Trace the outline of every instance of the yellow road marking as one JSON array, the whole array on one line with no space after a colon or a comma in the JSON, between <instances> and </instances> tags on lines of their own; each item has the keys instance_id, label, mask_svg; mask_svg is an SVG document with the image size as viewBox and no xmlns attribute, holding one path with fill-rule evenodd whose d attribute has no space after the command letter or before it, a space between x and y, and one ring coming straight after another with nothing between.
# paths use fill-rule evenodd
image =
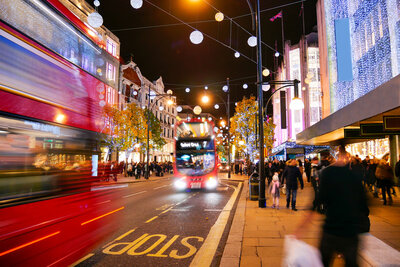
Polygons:
<instances>
[{"instance_id":1,"label":"yellow road marking","mask_svg":"<svg viewBox=\"0 0 400 267\"><path fill-rule=\"evenodd\" d=\"M135 228L125 233L113 240L108 243L101 248L104 248L108 246L114 242L122 239L128 235L136 230L137 229L135 226Z\"/></svg>"},{"instance_id":2,"label":"yellow road marking","mask_svg":"<svg viewBox=\"0 0 400 267\"><path fill-rule=\"evenodd\" d=\"M194 258L190 265L191 267L204 266L210 266L211 264L219 243L229 218L230 213L237 198L239 192L243 184L241 182L238 187L236 187L234 192L222 211L214 225L212 227L205 241L200 249Z\"/></svg>"},{"instance_id":3,"label":"yellow road marking","mask_svg":"<svg viewBox=\"0 0 400 267\"><path fill-rule=\"evenodd\" d=\"M165 213L171 210L173 207L172 207L168 208L169 209L162 211L164 212L159 213L161 214Z\"/></svg>"},{"instance_id":4,"label":"yellow road marking","mask_svg":"<svg viewBox=\"0 0 400 267\"><path fill-rule=\"evenodd\" d=\"M93 253L89 253L89 254L75 262L68 267L73 267L81 263L87 259L93 256L95 254Z\"/></svg>"},{"instance_id":5,"label":"yellow road marking","mask_svg":"<svg viewBox=\"0 0 400 267\"><path fill-rule=\"evenodd\" d=\"M154 217L146 221L145 223L148 223L156 219L157 217L158 219L158 216L154 216Z\"/></svg>"}]
</instances>

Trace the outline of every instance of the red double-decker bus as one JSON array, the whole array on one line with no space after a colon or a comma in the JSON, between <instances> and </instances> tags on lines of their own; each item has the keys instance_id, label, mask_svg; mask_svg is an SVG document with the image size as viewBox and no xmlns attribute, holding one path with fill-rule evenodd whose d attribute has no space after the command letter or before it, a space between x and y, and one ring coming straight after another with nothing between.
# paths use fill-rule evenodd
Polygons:
<instances>
[{"instance_id":1,"label":"red double-decker bus","mask_svg":"<svg viewBox=\"0 0 400 267\"><path fill-rule=\"evenodd\" d=\"M118 60L102 49L97 40L89 37L93 30L88 27L56 0L15 0L1 2L0 23L0 241L0 266L29 266L68 265L87 253L97 243L103 240L115 227L116 217L124 207L119 205L114 193L107 190L93 190L92 183L98 179L98 164L101 151L99 138L104 127L102 109L113 97L117 81L110 76L110 63L118 70Z\"/></svg>"},{"instance_id":2,"label":"red double-decker bus","mask_svg":"<svg viewBox=\"0 0 400 267\"><path fill-rule=\"evenodd\" d=\"M215 144L215 137L213 132L214 124L206 120L192 119L190 120L182 120L178 122L175 127L175 154L174 169L175 173L178 178L175 182L175 186L178 190L193 189L206 189L213 190L218 186L217 167L217 156Z\"/></svg>"}]
</instances>

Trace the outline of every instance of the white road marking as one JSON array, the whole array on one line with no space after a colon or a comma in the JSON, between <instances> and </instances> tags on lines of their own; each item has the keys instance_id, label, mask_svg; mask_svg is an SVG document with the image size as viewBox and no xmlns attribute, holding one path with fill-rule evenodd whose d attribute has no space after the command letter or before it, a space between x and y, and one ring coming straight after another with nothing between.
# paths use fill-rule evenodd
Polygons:
<instances>
[{"instance_id":1,"label":"white road marking","mask_svg":"<svg viewBox=\"0 0 400 267\"><path fill-rule=\"evenodd\" d=\"M122 197L125 198L140 194L147 192L148 191L142 191L140 192L135 193L128 195Z\"/></svg>"},{"instance_id":2,"label":"white road marking","mask_svg":"<svg viewBox=\"0 0 400 267\"><path fill-rule=\"evenodd\" d=\"M97 205L104 204L112 201L110 200L106 200L108 201L102 201L104 202L97 203Z\"/></svg>"},{"instance_id":3,"label":"white road marking","mask_svg":"<svg viewBox=\"0 0 400 267\"><path fill-rule=\"evenodd\" d=\"M117 185L113 185L105 186L99 186L93 187L92 186L91 191L104 190L119 188L129 187L128 186L128 184L121 184Z\"/></svg>"},{"instance_id":4,"label":"white road marking","mask_svg":"<svg viewBox=\"0 0 400 267\"><path fill-rule=\"evenodd\" d=\"M172 211L186 212L190 210L185 208L179 209L180 208L176 209L172 208L174 209L169 210Z\"/></svg>"},{"instance_id":5,"label":"white road marking","mask_svg":"<svg viewBox=\"0 0 400 267\"><path fill-rule=\"evenodd\" d=\"M167 186L169 185L162 185L164 186L155 187L154 190L156 190Z\"/></svg>"}]
</instances>

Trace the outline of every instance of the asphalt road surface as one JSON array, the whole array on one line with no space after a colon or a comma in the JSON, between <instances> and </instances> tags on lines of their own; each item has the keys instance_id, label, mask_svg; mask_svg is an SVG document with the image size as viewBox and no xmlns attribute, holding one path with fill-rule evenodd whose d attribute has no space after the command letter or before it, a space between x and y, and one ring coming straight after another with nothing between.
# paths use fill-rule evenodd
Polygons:
<instances>
[{"instance_id":1,"label":"asphalt road surface","mask_svg":"<svg viewBox=\"0 0 400 267\"><path fill-rule=\"evenodd\" d=\"M157 181L152 181L123 185L123 187L106 190L119 190L124 208L120 215L120 228L114 235L81 260L77 266L189 266L196 254L204 243L211 229L229 200L236 201L236 197L233 193L238 186L237 182L221 180L217 189L213 191L199 191L177 192L173 185L174 178L168 178ZM221 256L231 220L229 220L215 257ZM218 262L214 257L213 263Z\"/></svg>"}]
</instances>

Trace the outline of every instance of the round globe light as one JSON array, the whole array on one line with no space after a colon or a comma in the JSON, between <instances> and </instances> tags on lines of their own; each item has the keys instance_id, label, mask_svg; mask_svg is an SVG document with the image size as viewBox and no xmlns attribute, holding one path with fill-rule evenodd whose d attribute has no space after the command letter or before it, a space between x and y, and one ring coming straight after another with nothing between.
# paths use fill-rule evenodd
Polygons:
<instances>
[{"instance_id":1,"label":"round globe light","mask_svg":"<svg viewBox=\"0 0 400 267\"><path fill-rule=\"evenodd\" d=\"M267 91L270 89L270 84L263 84L262 86L262 90L266 92Z\"/></svg>"},{"instance_id":2,"label":"round globe light","mask_svg":"<svg viewBox=\"0 0 400 267\"><path fill-rule=\"evenodd\" d=\"M99 103L100 106L103 107L105 106L106 102L103 100L102 99Z\"/></svg>"},{"instance_id":3,"label":"round globe light","mask_svg":"<svg viewBox=\"0 0 400 267\"><path fill-rule=\"evenodd\" d=\"M181 106L179 106L176 108L177 112L181 112L183 110Z\"/></svg>"},{"instance_id":4,"label":"round globe light","mask_svg":"<svg viewBox=\"0 0 400 267\"><path fill-rule=\"evenodd\" d=\"M103 20L102 16L96 11L90 14L89 14L87 18L88 24L94 28L98 28L98 27L102 26L103 22Z\"/></svg>"},{"instance_id":5,"label":"round globe light","mask_svg":"<svg viewBox=\"0 0 400 267\"><path fill-rule=\"evenodd\" d=\"M310 84L311 83L311 79L307 77L307 79L306 77L304 81L306 84Z\"/></svg>"},{"instance_id":6,"label":"round globe light","mask_svg":"<svg viewBox=\"0 0 400 267\"><path fill-rule=\"evenodd\" d=\"M161 105L159 108L160 111L163 111L164 109L163 105L162 107Z\"/></svg>"},{"instance_id":7,"label":"round globe light","mask_svg":"<svg viewBox=\"0 0 400 267\"><path fill-rule=\"evenodd\" d=\"M215 109L219 109L219 105L217 104L215 104L214 107Z\"/></svg>"},{"instance_id":8,"label":"round globe light","mask_svg":"<svg viewBox=\"0 0 400 267\"><path fill-rule=\"evenodd\" d=\"M130 2L131 6L135 9L137 9L141 8L143 4L143 0L131 0Z\"/></svg>"},{"instance_id":9,"label":"round globe light","mask_svg":"<svg viewBox=\"0 0 400 267\"><path fill-rule=\"evenodd\" d=\"M229 88L228 87L227 85L224 85L222 89L224 92L227 92Z\"/></svg>"},{"instance_id":10,"label":"round globe light","mask_svg":"<svg viewBox=\"0 0 400 267\"><path fill-rule=\"evenodd\" d=\"M167 90L167 94L172 95L173 93L173 91L171 90Z\"/></svg>"},{"instance_id":11,"label":"round globe light","mask_svg":"<svg viewBox=\"0 0 400 267\"><path fill-rule=\"evenodd\" d=\"M95 8L96 7L100 6L100 1L99 0L95 0L94 3Z\"/></svg>"},{"instance_id":12,"label":"round globe light","mask_svg":"<svg viewBox=\"0 0 400 267\"><path fill-rule=\"evenodd\" d=\"M304 105L303 101L299 98L298 97L294 97L290 103L289 108L292 110L299 110L304 109Z\"/></svg>"},{"instance_id":13,"label":"round globe light","mask_svg":"<svg viewBox=\"0 0 400 267\"><path fill-rule=\"evenodd\" d=\"M220 120L222 120L222 117L220 117Z\"/></svg>"},{"instance_id":14,"label":"round globe light","mask_svg":"<svg viewBox=\"0 0 400 267\"><path fill-rule=\"evenodd\" d=\"M218 132L219 128L218 130L218 127L214 127L214 132Z\"/></svg>"},{"instance_id":15,"label":"round globe light","mask_svg":"<svg viewBox=\"0 0 400 267\"><path fill-rule=\"evenodd\" d=\"M212 117L209 117L208 120L211 121L212 121Z\"/></svg>"},{"instance_id":16,"label":"round globe light","mask_svg":"<svg viewBox=\"0 0 400 267\"><path fill-rule=\"evenodd\" d=\"M257 44L257 38L254 36L250 36L252 37L249 37L247 42L250 47L255 47Z\"/></svg>"},{"instance_id":17,"label":"round globe light","mask_svg":"<svg viewBox=\"0 0 400 267\"><path fill-rule=\"evenodd\" d=\"M144 105L142 105L142 109L145 109L147 107Z\"/></svg>"},{"instance_id":18,"label":"round globe light","mask_svg":"<svg viewBox=\"0 0 400 267\"><path fill-rule=\"evenodd\" d=\"M266 77L270 75L270 71L266 68L262 71L263 76Z\"/></svg>"},{"instance_id":19,"label":"round globe light","mask_svg":"<svg viewBox=\"0 0 400 267\"><path fill-rule=\"evenodd\" d=\"M240 57L240 53L236 51L234 54L235 58L239 58Z\"/></svg>"},{"instance_id":20,"label":"round globe light","mask_svg":"<svg viewBox=\"0 0 400 267\"><path fill-rule=\"evenodd\" d=\"M249 86L245 83L245 85L244 83L242 87L244 88L242 89L247 89L248 87Z\"/></svg>"},{"instance_id":21,"label":"round globe light","mask_svg":"<svg viewBox=\"0 0 400 267\"><path fill-rule=\"evenodd\" d=\"M195 106L193 110L194 114L199 115L202 111L202 110L200 106Z\"/></svg>"},{"instance_id":22,"label":"round globe light","mask_svg":"<svg viewBox=\"0 0 400 267\"><path fill-rule=\"evenodd\" d=\"M194 44L200 44L203 40L203 35L200 31L197 30L193 31L190 35L190 41Z\"/></svg>"},{"instance_id":23,"label":"round globe light","mask_svg":"<svg viewBox=\"0 0 400 267\"><path fill-rule=\"evenodd\" d=\"M187 93L191 92L190 91L190 88L186 88L185 91Z\"/></svg>"},{"instance_id":24,"label":"round globe light","mask_svg":"<svg viewBox=\"0 0 400 267\"><path fill-rule=\"evenodd\" d=\"M139 94L138 93L135 89L133 92L134 97L135 96Z\"/></svg>"},{"instance_id":25,"label":"round globe light","mask_svg":"<svg viewBox=\"0 0 400 267\"><path fill-rule=\"evenodd\" d=\"M280 53L279 52L275 52L275 57L279 57L280 55Z\"/></svg>"},{"instance_id":26,"label":"round globe light","mask_svg":"<svg viewBox=\"0 0 400 267\"><path fill-rule=\"evenodd\" d=\"M205 86L204 89L207 90L208 90L208 86Z\"/></svg>"},{"instance_id":27,"label":"round globe light","mask_svg":"<svg viewBox=\"0 0 400 267\"><path fill-rule=\"evenodd\" d=\"M224 14L220 12L217 12L215 15L215 19L217 22L221 22L224 18Z\"/></svg>"}]
</instances>

